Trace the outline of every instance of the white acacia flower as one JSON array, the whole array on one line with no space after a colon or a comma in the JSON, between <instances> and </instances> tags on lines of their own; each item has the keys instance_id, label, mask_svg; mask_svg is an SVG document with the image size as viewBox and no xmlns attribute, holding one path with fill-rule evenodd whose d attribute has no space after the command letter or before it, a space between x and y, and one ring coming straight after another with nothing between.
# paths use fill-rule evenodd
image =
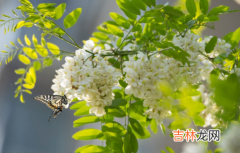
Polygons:
<instances>
[{"instance_id":1,"label":"white acacia flower","mask_svg":"<svg viewBox=\"0 0 240 153\"><path fill-rule=\"evenodd\" d=\"M112 47L108 44L104 44L105 50L108 51L112 50Z\"/></svg>"},{"instance_id":2,"label":"white acacia flower","mask_svg":"<svg viewBox=\"0 0 240 153\"><path fill-rule=\"evenodd\" d=\"M88 50L93 50L95 46L95 43L91 40L87 40L84 46L83 45L83 49Z\"/></svg>"},{"instance_id":3,"label":"white acacia flower","mask_svg":"<svg viewBox=\"0 0 240 153\"><path fill-rule=\"evenodd\" d=\"M202 42L200 42L200 36L193 33L192 34L190 30L184 35L186 36L182 37L177 35L176 34L173 38L172 42L174 45L179 47L186 51L190 54L190 56L189 60L193 60L197 58L199 54L199 51L203 51L204 49L204 43Z\"/></svg>"},{"instance_id":4,"label":"white acacia flower","mask_svg":"<svg viewBox=\"0 0 240 153\"><path fill-rule=\"evenodd\" d=\"M107 58L104 58L99 55L93 58L91 53L88 52L93 50L98 53L101 49L101 47L95 47L95 43L91 40L87 40L84 46L84 49L80 49L75 52L77 54L73 57L66 57L65 59L66 63L63 64L63 69L57 70L58 75L55 76L55 80L54 78L52 88L55 94L66 95L71 102L73 98L83 99L86 101L88 106L91 106L90 113L94 113L97 117L106 114L104 107L107 106L111 106L113 97L112 88L117 84L120 77L121 73L109 64ZM89 51L85 51L86 48Z\"/></svg>"},{"instance_id":5,"label":"white acacia flower","mask_svg":"<svg viewBox=\"0 0 240 153\"><path fill-rule=\"evenodd\" d=\"M101 49L103 49L99 46L97 46L93 49L93 53L98 54L102 53L101 52Z\"/></svg>"},{"instance_id":6,"label":"white acacia flower","mask_svg":"<svg viewBox=\"0 0 240 153\"><path fill-rule=\"evenodd\" d=\"M200 85L198 89L201 93L201 98L206 108L201 112L200 116L202 116L203 117L205 121L205 125L203 127L211 126L212 127L220 126L224 126L221 122L221 120L217 118L216 114L220 109L216 104L213 99L213 92L207 89L206 86L207 85Z\"/></svg>"}]
</instances>

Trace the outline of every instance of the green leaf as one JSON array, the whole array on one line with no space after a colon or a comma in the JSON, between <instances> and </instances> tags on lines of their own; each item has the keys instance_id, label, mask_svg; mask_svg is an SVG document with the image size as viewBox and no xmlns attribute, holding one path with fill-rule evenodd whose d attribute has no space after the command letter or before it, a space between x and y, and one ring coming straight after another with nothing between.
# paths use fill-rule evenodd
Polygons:
<instances>
[{"instance_id":1,"label":"green leaf","mask_svg":"<svg viewBox=\"0 0 240 153\"><path fill-rule=\"evenodd\" d=\"M227 6L221 5L219 6L214 8L209 11L208 16L217 15L218 15L225 12L229 10L229 7Z\"/></svg>"},{"instance_id":2,"label":"green leaf","mask_svg":"<svg viewBox=\"0 0 240 153\"><path fill-rule=\"evenodd\" d=\"M130 133L130 139L132 146L132 151L135 153L139 152L138 151L138 142L136 136L132 133Z\"/></svg>"},{"instance_id":3,"label":"green leaf","mask_svg":"<svg viewBox=\"0 0 240 153\"><path fill-rule=\"evenodd\" d=\"M36 53L34 49L33 51L33 49L28 47L24 47L23 50L25 54L29 57L33 59L37 59L38 57L37 53Z\"/></svg>"},{"instance_id":4,"label":"green leaf","mask_svg":"<svg viewBox=\"0 0 240 153\"><path fill-rule=\"evenodd\" d=\"M3 14L2 15L3 17L12 18L10 16Z\"/></svg>"},{"instance_id":5,"label":"green leaf","mask_svg":"<svg viewBox=\"0 0 240 153\"><path fill-rule=\"evenodd\" d=\"M48 56L48 52L47 49L40 45L36 45L35 47L38 54L42 56L43 57L47 57Z\"/></svg>"},{"instance_id":6,"label":"green leaf","mask_svg":"<svg viewBox=\"0 0 240 153\"><path fill-rule=\"evenodd\" d=\"M131 140L131 136L129 132L127 132L124 138L124 149L125 153L132 153L132 149Z\"/></svg>"},{"instance_id":7,"label":"green leaf","mask_svg":"<svg viewBox=\"0 0 240 153\"><path fill-rule=\"evenodd\" d=\"M142 114L146 111L144 111L142 102L136 102L132 104L131 104L128 109L129 109L129 116L133 118L141 121L145 121L146 120L146 116L145 116Z\"/></svg>"},{"instance_id":8,"label":"green leaf","mask_svg":"<svg viewBox=\"0 0 240 153\"><path fill-rule=\"evenodd\" d=\"M47 43L48 48L51 52L51 53L55 55L59 55L60 54L60 50L58 46L54 44L50 43Z\"/></svg>"},{"instance_id":9,"label":"green leaf","mask_svg":"<svg viewBox=\"0 0 240 153\"><path fill-rule=\"evenodd\" d=\"M29 7L32 7L33 5L32 6L31 2L28 1L30 0L19 0L20 3Z\"/></svg>"},{"instance_id":10,"label":"green leaf","mask_svg":"<svg viewBox=\"0 0 240 153\"><path fill-rule=\"evenodd\" d=\"M53 32L61 36L65 35L65 31L64 31L58 27L56 28L55 29L54 27Z\"/></svg>"},{"instance_id":11,"label":"green leaf","mask_svg":"<svg viewBox=\"0 0 240 153\"><path fill-rule=\"evenodd\" d=\"M34 68L32 67L30 68L28 73L29 73L33 81L33 83L36 83L36 73Z\"/></svg>"},{"instance_id":12,"label":"green leaf","mask_svg":"<svg viewBox=\"0 0 240 153\"><path fill-rule=\"evenodd\" d=\"M117 4L119 4L121 6L120 9L122 7L134 14L138 15L142 14L140 12L140 9L137 7L136 7L134 3L129 0L116 0Z\"/></svg>"},{"instance_id":13,"label":"green leaf","mask_svg":"<svg viewBox=\"0 0 240 153\"><path fill-rule=\"evenodd\" d=\"M205 121L204 120L201 116L197 115L193 118L193 120L196 126L204 126L205 125Z\"/></svg>"},{"instance_id":14,"label":"green leaf","mask_svg":"<svg viewBox=\"0 0 240 153\"><path fill-rule=\"evenodd\" d=\"M38 41L34 34L33 33L32 40L34 45L37 45L38 43Z\"/></svg>"},{"instance_id":15,"label":"green leaf","mask_svg":"<svg viewBox=\"0 0 240 153\"><path fill-rule=\"evenodd\" d=\"M83 146L79 148L74 152L76 153L83 153L81 151L91 146L94 146L92 145L87 145Z\"/></svg>"},{"instance_id":16,"label":"green leaf","mask_svg":"<svg viewBox=\"0 0 240 153\"><path fill-rule=\"evenodd\" d=\"M162 123L160 126L162 132L165 137L166 133L166 132L164 124Z\"/></svg>"},{"instance_id":17,"label":"green leaf","mask_svg":"<svg viewBox=\"0 0 240 153\"><path fill-rule=\"evenodd\" d=\"M7 53L9 52L5 51L1 50L2 53Z\"/></svg>"},{"instance_id":18,"label":"green leaf","mask_svg":"<svg viewBox=\"0 0 240 153\"><path fill-rule=\"evenodd\" d=\"M25 69L23 68L22 68L15 70L15 73L18 74L24 74L25 73Z\"/></svg>"},{"instance_id":19,"label":"green leaf","mask_svg":"<svg viewBox=\"0 0 240 153\"><path fill-rule=\"evenodd\" d=\"M27 72L26 77L24 80L26 83L34 87L34 82L30 74L28 73Z\"/></svg>"},{"instance_id":20,"label":"green leaf","mask_svg":"<svg viewBox=\"0 0 240 153\"><path fill-rule=\"evenodd\" d=\"M117 122L113 121L111 122L109 122L102 126L102 131L105 132L111 132L120 134L122 137L125 133L126 135L126 128L125 130L124 126Z\"/></svg>"},{"instance_id":21,"label":"green leaf","mask_svg":"<svg viewBox=\"0 0 240 153\"><path fill-rule=\"evenodd\" d=\"M240 40L240 28L239 28L235 30L232 36L231 40L233 45L232 48L236 47L238 44Z\"/></svg>"},{"instance_id":22,"label":"green leaf","mask_svg":"<svg viewBox=\"0 0 240 153\"><path fill-rule=\"evenodd\" d=\"M136 120L132 118L129 118L129 119L131 126L135 132L139 134L140 136L144 136L145 132L144 134L144 130L141 124Z\"/></svg>"},{"instance_id":23,"label":"green leaf","mask_svg":"<svg viewBox=\"0 0 240 153\"><path fill-rule=\"evenodd\" d=\"M207 44L206 44L205 48L205 52L207 53L211 53L214 49L217 42L217 38L215 35L214 38L213 36Z\"/></svg>"},{"instance_id":24,"label":"green leaf","mask_svg":"<svg viewBox=\"0 0 240 153\"><path fill-rule=\"evenodd\" d=\"M28 17L25 19L28 21L30 21L34 23L38 22L40 19L41 18L37 15L32 15Z\"/></svg>"},{"instance_id":25,"label":"green leaf","mask_svg":"<svg viewBox=\"0 0 240 153\"><path fill-rule=\"evenodd\" d=\"M81 150L82 151L78 153L112 153L107 147L92 145L90 146L85 148Z\"/></svg>"},{"instance_id":26,"label":"green leaf","mask_svg":"<svg viewBox=\"0 0 240 153\"><path fill-rule=\"evenodd\" d=\"M17 48L17 46L11 41L10 40L10 44L15 47Z\"/></svg>"},{"instance_id":27,"label":"green leaf","mask_svg":"<svg viewBox=\"0 0 240 153\"><path fill-rule=\"evenodd\" d=\"M191 120L187 118L183 118L176 120L171 123L168 127L170 129L174 130L179 129L183 129L187 127L191 124Z\"/></svg>"},{"instance_id":28,"label":"green leaf","mask_svg":"<svg viewBox=\"0 0 240 153\"><path fill-rule=\"evenodd\" d=\"M25 43L29 46L31 46L31 42L27 36L26 34L24 38L25 39Z\"/></svg>"},{"instance_id":29,"label":"green leaf","mask_svg":"<svg viewBox=\"0 0 240 153\"><path fill-rule=\"evenodd\" d=\"M127 103L128 102L124 99L118 98L113 100L112 101L112 105L109 107L114 107L125 106Z\"/></svg>"},{"instance_id":30,"label":"green leaf","mask_svg":"<svg viewBox=\"0 0 240 153\"><path fill-rule=\"evenodd\" d=\"M142 0L132 0L133 3L140 9L146 11L146 6Z\"/></svg>"},{"instance_id":31,"label":"green leaf","mask_svg":"<svg viewBox=\"0 0 240 153\"><path fill-rule=\"evenodd\" d=\"M78 116L87 115L89 114L89 111L91 107L85 105L83 106L74 113L74 116Z\"/></svg>"},{"instance_id":32,"label":"green leaf","mask_svg":"<svg viewBox=\"0 0 240 153\"><path fill-rule=\"evenodd\" d=\"M114 117L108 114L107 114L103 116L104 118L104 120L101 120L102 123L111 122L114 120Z\"/></svg>"},{"instance_id":33,"label":"green leaf","mask_svg":"<svg viewBox=\"0 0 240 153\"><path fill-rule=\"evenodd\" d=\"M123 80L119 80L119 84L124 88L126 88L128 84L124 81Z\"/></svg>"},{"instance_id":34,"label":"green leaf","mask_svg":"<svg viewBox=\"0 0 240 153\"><path fill-rule=\"evenodd\" d=\"M16 29L18 29L24 26L25 25L25 21L19 21L15 28Z\"/></svg>"},{"instance_id":35,"label":"green leaf","mask_svg":"<svg viewBox=\"0 0 240 153\"><path fill-rule=\"evenodd\" d=\"M84 116L86 117L82 117L78 119L73 122L74 125L72 126L75 128L83 125L93 123L98 122L101 120L96 116Z\"/></svg>"},{"instance_id":36,"label":"green leaf","mask_svg":"<svg viewBox=\"0 0 240 153\"><path fill-rule=\"evenodd\" d=\"M157 123L155 119L152 119L151 122L151 128L152 132L156 134L158 131L158 127Z\"/></svg>"},{"instance_id":37,"label":"green leaf","mask_svg":"<svg viewBox=\"0 0 240 153\"><path fill-rule=\"evenodd\" d=\"M108 35L105 34L101 32L95 32L91 34L98 39L103 40L108 40L109 39Z\"/></svg>"},{"instance_id":38,"label":"green leaf","mask_svg":"<svg viewBox=\"0 0 240 153\"><path fill-rule=\"evenodd\" d=\"M166 150L170 153L175 153L175 151L170 147L166 146Z\"/></svg>"},{"instance_id":39,"label":"green leaf","mask_svg":"<svg viewBox=\"0 0 240 153\"><path fill-rule=\"evenodd\" d=\"M132 153L137 153L138 149L138 143L136 138L134 134L130 132L127 132L124 138L124 149L125 153L130 153L134 152Z\"/></svg>"},{"instance_id":40,"label":"green leaf","mask_svg":"<svg viewBox=\"0 0 240 153\"><path fill-rule=\"evenodd\" d=\"M149 131L144 127L143 126L144 136L139 135L135 130L132 130L132 133L139 139L146 139L151 137L151 135ZM132 129L131 125L130 126Z\"/></svg>"},{"instance_id":41,"label":"green leaf","mask_svg":"<svg viewBox=\"0 0 240 153\"><path fill-rule=\"evenodd\" d=\"M218 21L221 19L217 16L205 16L203 20L203 21L207 22L211 22Z\"/></svg>"},{"instance_id":42,"label":"green leaf","mask_svg":"<svg viewBox=\"0 0 240 153\"><path fill-rule=\"evenodd\" d=\"M18 38L17 40L20 45L23 46L24 46L20 39Z\"/></svg>"},{"instance_id":43,"label":"green leaf","mask_svg":"<svg viewBox=\"0 0 240 153\"><path fill-rule=\"evenodd\" d=\"M111 11L110 16L117 24L125 29L129 29L130 27L130 22L122 16L116 13L112 12Z\"/></svg>"},{"instance_id":44,"label":"green leaf","mask_svg":"<svg viewBox=\"0 0 240 153\"><path fill-rule=\"evenodd\" d=\"M82 9L80 8L76 8L78 9L73 10L71 13L66 16L63 23L65 28L69 28L73 26L77 21L81 13Z\"/></svg>"},{"instance_id":45,"label":"green leaf","mask_svg":"<svg viewBox=\"0 0 240 153\"><path fill-rule=\"evenodd\" d=\"M59 5L55 8L54 13L55 11L55 14L54 19L57 20L61 18L64 13L66 7L66 3L63 3Z\"/></svg>"},{"instance_id":46,"label":"green leaf","mask_svg":"<svg viewBox=\"0 0 240 153\"><path fill-rule=\"evenodd\" d=\"M51 58L47 58L43 60L43 65L49 67L47 66L51 66L53 61Z\"/></svg>"},{"instance_id":47,"label":"green leaf","mask_svg":"<svg viewBox=\"0 0 240 153\"><path fill-rule=\"evenodd\" d=\"M143 30L142 34L149 38L151 38L153 35L153 24L151 23L146 23Z\"/></svg>"},{"instance_id":48,"label":"green leaf","mask_svg":"<svg viewBox=\"0 0 240 153\"><path fill-rule=\"evenodd\" d=\"M89 140L98 139L104 136L101 130L95 129L85 129L80 131L79 131L72 136L75 140Z\"/></svg>"},{"instance_id":49,"label":"green leaf","mask_svg":"<svg viewBox=\"0 0 240 153\"><path fill-rule=\"evenodd\" d=\"M197 8L196 10L196 5L194 0L186 0L186 7L189 13L194 17L196 16Z\"/></svg>"},{"instance_id":50,"label":"green leaf","mask_svg":"<svg viewBox=\"0 0 240 153\"><path fill-rule=\"evenodd\" d=\"M109 58L108 61L108 62L112 64L112 66L118 69L120 69L120 64L118 60L117 62L117 60L113 58Z\"/></svg>"},{"instance_id":51,"label":"green leaf","mask_svg":"<svg viewBox=\"0 0 240 153\"><path fill-rule=\"evenodd\" d=\"M13 10L12 9L12 13L17 17L18 17L17 13Z\"/></svg>"},{"instance_id":52,"label":"green leaf","mask_svg":"<svg viewBox=\"0 0 240 153\"><path fill-rule=\"evenodd\" d=\"M199 3L201 12L206 15L208 11L209 7L209 5L208 0L200 0L200 2Z\"/></svg>"},{"instance_id":53,"label":"green leaf","mask_svg":"<svg viewBox=\"0 0 240 153\"><path fill-rule=\"evenodd\" d=\"M115 21L111 20L109 20L104 22L103 21L103 25L111 24L112 25L118 26L118 25Z\"/></svg>"},{"instance_id":54,"label":"green leaf","mask_svg":"<svg viewBox=\"0 0 240 153\"><path fill-rule=\"evenodd\" d=\"M119 28L117 26L111 25L110 25L111 24L107 25L108 30L113 34L119 37L123 37L124 35L123 31Z\"/></svg>"},{"instance_id":55,"label":"green leaf","mask_svg":"<svg viewBox=\"0 0 240 153\"><path fill-rule=\"evenodd\" d=\"M101 32L105 33L106 34L111 34L111 32L110 32L106 29L107 28L102 26L102 25L98 26L97 25L97 29Z\"/></svg>"},{"instance_id":56,"label":"green leaf","mask_svg":"<svg viewBox=\"0 0 240 153\"><path fill-rule=\"evenodd\" d=\"M22 94L20 96L20 100L23 104L25 102Z\"/></svg>"},{"instance_id":57,"label":"green leaf","mask_svg":"<svg viewBox=\"0 0 240 153\"><path fill-rule=\"evenodd\" d=\"M35 13L36 12L32 7L24 6L19 6L15 9L20 9L22 13L23 17L24 16L24 12L31 13Z\"/></svg>"},{"instance_id":58,"label":"green leaf","mask_svg":"<svg viewBox=\"0 0 240 153\"><path fill-rule=\"evenodd\" d=\"M104 126L103 129L104 130L106 131L103 131L103 133L106 138L107 139L111 140L113 142L117 143L121 143L122 141L122 137L123 135L121 133L113 131L117 128L109 128ZM126 129L125 132L126 134Z\"/></svg>"},{"instance_id":59,"label":"green leaf","mask_svg":"<svg viewBox=\"0 0 240 153\"><path fill-rule=\"evenodd\" d=\"M20 84L22 82L22 78L19 78L15 83L15 85Z\"/></svg>"},{"instance_id":60,"label":"green leaf","mask_svg":"<svg viewBox=\"0 0 240 153\"><path fill-rule=\"evenodd\" d=\"M43 23L46 28L50 29L54 27L54 24L49 21L44 21L44 23Z\"/></svg>"},{"instance_id":61,"label":"green leaf","mask_svg":"<svg viewBox=\"0 0 240 153\"><path fill-rule=\"evenodd\" d=\"M23 84L23 87L28 89L32 89L36 86L33 84Z\"/></svg>"},{"instance_id":62,"label":"green leaf","mask_svg":"<svg viewBox=\"0 0 240 153\"><path fill-rule=\"evenodd\" d=\"M163 7L162 9L163 9L165 14L169 15L170 18L174 18L175 19L182 17L184 14L182 11L175 7L172 7L168 5L168 6Z\"/></svg>"},{"instance_id":63,"label":"green leaf","mask_svg":"<svg viewBox=\"0 0 240 153\"><path fill-rule=\"evenodd\" d=\"M110 149L114 152L112 153L122 153L123 143L122 139L121 138L119 142L116 142L109 139L107 139L106 142L106 146L110 148L112 148Z\"/></svg>"},{"instance_id":64,"label":"green leaf","mask_svg":"<svg viewBox=\"0 0 240 153\"><path fill-rule=\"evenodd\" d=\"M116 0L116 2L119 7L125 14L125 15L131 19L135 20L137 17L137 15L133 13L131 13L127 8L126 9L124 5L122 5L123 0Z\"/></svg>"},{"instance_id":65,"label":"green leaf","mask_svg":"<svg viewBox=\"0 0 240 153\"><path fill-rule=\"evenodd\" d=\"M155 0L141 0L149 7L157 5L156 4Z\"/></svg>"},{"instance_id":66,"label":"green leaf","mask_svg":"<svg viewBox=\"0 0 240 153\"><path fill-rule=\"evenodd\" d=\"M41 63L38 61L34 61L33 66L36 72L37 71L41 69Z\"/></svg>"},{"instance_id":67,"label":"green leaf","mask_svg":"<svg viewBox=\"0 0 240 153\"><path fill-rule=\"evenodd\" d=\"M28 57L24 56L26 55L19 54L18 57L20 61L24 64L29 65L31 63Z\"/></svg>"},{"instance_id":68,"label":"green leaf","mask_svg":"<svg viewBox=\"0 0 240 153\"><path fill-rule=\"evenodd\" d=\"M117 108L108 108L108 114L112 115L113 116L121 118L121 117L125 117L126 115L126 113L119 107L115 107Z\"/></svg>"},{"instance_id":69,"label":"green leaf","mask_svg":"<svg viewBox=\"0 0 240 153\"><path fill-rule=\"evenodd\" d=\"M38 11L44 14L48 14L54 11L55 7L54 5L56 5L56 3L42 3L37 6Z\"/></svg>"},{"instance_id":70,"label":"green leaf","mask_svg":"<svg viewBox=\"0 0 240 153\"><path fill-rule=\"evenodd\" d=\"M33 23L29 22L25 22L24 25L25 27L29 28L33 26Z\"/></svg>"},{"instance_id":71,"label":"green leaf","mask_svg":"<svg viewBox=\"0 0 240 153\"><path fill-rule=\"evenodd\" d=\"M45 40L42 36L41 40L41 44L42 46L46 46L47 45Z\"/></svg>"},{"instance_id":72,"label":"green leaf","mask_svg":"<svg viewBox=\"0 0 240 153\"><path fill-rule=\"evenodd\" d=\"M29 94L31 94L33 93L29 90L23 90L23 92L25 92Z\"/></svg>"},{"instance_id":73,"label":"green leaf","mask_svg":"<svg viewBox=\"0 0 240 153\"><path fill-rule=\"evenodd\" d=\"M137 24L132 28L132 32L139 31L141 32L142 30L142 25L139 23Z\"/></svg>"},{"instance_id":74,"label":"green leaf","mask_svg":"<svg viewBox=\"0 0 240 153\"><path fill-rule=\"evenodd\" d=\"M76 110L81 108L82 106L86 105L86 101L80 101L82 102L78 102L72 105L71 105L70 109L72 110Z\"/></svg>"}]
</instances>

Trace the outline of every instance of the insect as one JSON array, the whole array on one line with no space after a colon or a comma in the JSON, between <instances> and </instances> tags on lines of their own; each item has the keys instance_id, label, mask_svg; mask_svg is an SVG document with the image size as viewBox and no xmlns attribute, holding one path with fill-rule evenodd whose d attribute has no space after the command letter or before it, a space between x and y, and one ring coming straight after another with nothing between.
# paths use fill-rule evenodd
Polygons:
<instances>
[{"instance_id":1,"label":"insect","mask_svg":"<svg viewBox=\"0 0 240 153\"><path fill-rule=\"evenodd\" d=\"M35 97L34 98L34 99L40 101L45 104L50 108L53 110L52 115L49 117L48 122L49 122L52 116L56 119L58 114L63 111L63 106L66 107L68 107L68 103L69 105L66 95L63 96L59 95L40 95Z\"/></svg>"}]
</instances>

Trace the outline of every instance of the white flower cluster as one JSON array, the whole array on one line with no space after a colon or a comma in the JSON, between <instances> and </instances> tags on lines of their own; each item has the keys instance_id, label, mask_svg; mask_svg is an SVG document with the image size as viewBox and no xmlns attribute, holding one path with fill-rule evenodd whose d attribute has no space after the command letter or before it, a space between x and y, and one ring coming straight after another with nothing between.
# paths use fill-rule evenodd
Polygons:
<instances>
[{"instance_id":1,"label":"white flower cluster","mask_svg":"<svg viewBox=\"0 0 240 153\"><path fill-rule=\"evenodd\" d=\"M174 91L187 84L197 84L204 80L208 81L209 75L213 68L212 63L201 54L204 53L205 43L202 41L200 41L200 36L194 34L189 31L185 35L185 37L174 36L172 43L186 51L190 55L189 59L190 63L190 66L186 65L182 65L182 63L164 55L160 55L148 57L144 54L140 53L135 56L129 57L129 61L124 62L125 69L123 69L126 74L125 81L129 84L125 90L126 93L144 99L144 107L150 107L144 114L151 118L155 119L161 125L162 120L172 114L170 112L173 99L171 97L171 92L166 94L163 90L166 88L172 89L167 91ZM221 43L219 43L215 50L221 49ZM225 53L228 46L225 44ZM162 87L158 87L162 85Z\"/></svg>"},{"instance_id":2,"label":"white flower cluster","mask_svg":"<svg viewBox=\"0 0 240 153\"><path fill-rule=\"evenodd\" d=\"M197 84L204 80L208 81L210 72L213 68L212 63L202 55L204 51L206 39L205 41L200 41L200 37L188 31L185 35L185 37L174 36L172 43L186 51L189 55L190 67L186 64L184 65L180 62L172 58L170 58L162 54L157 54L149 56L141 52L133 56L129 56L129 60L123 63L124 66L123 71L126 75L124 80L128 85L125 90L125 93L129 95L133 95L144 100L143 106L149 108L144 114L156 120L158 124L162 123L163 119L171 115L171 110L174 100L171 96L175 91L183 86L190 84ZM89 112L99 116L105 115L105 106L111 106L112 97L112 89L117 83L121 75L117 70L108 63L107 58L104 58L99 55L102 51L100 46L95 46L94 41L88 40L82 49L76 51L76 55L73 57L66 57L65 59L66 63L63 65L63 69L57 70L58 76L53 80L54 84L52 88L56 94L65 95L71 100L75 98L84 99L91 108ZM219 39L214 50L219 54L225 51L230 45ZM105 52L112 49L109 45L105 44ZM95 54L94 57L89 51ZM211 108L207 103L207 107ZM206 109L205 112L209 112Z\"/></svg>"},{"instance_id":3,"label":"white flower cluster","mask_svg":"<svg viewBox=\"0 0 240 153\"><path fill-rule=\"evenodd\" d=\"M208 90L206 87L206 85L200 85L198 89L201 93L201 97L204 105L205 105L206 109L203 110L200 115L204 118L205 122L205 125L202 127L212 126L210 127L215 127L219 125L220 123L219 124L219 119L216 117L216 113L220 110L216 104L215 102L214 104L213 97L213 92Z\"/></svg>"},{"instance_id":4,"label":"white flower cluster","mask_svg":"<svg viewBox=\"0 0 240 153\"><path fill-rule=\"evenodd\" d=\"M85 44L83 49L77 50L74 57L65 57L66 64L63 64L63 69L57 70L57 74L53 80L54 84L52 86L53 91L58 95L63 95L65 94L71 102L74 98L83 99L86 101L88 106L91 106L90 113L94 113L97 116L102 116L106 113L104 107L106 106L110 106L112 102L113 97L112 92L112 88L117 84L118 80L121 75L115 68L110 65L106 58L103 58L99 55L92 57L92 54L86 52L86 50L95 52L96 53L101 51L101 48L95 46L94 42L92 40L88 40Z\"/></svg>"},{"instance_id":5,"label":"white flower cluster","mask_svg":"<svg viewBox=\"0 0 240 153\"><path fill-rule=\"evenodd\" d=\"M172 114L171 113L169 109L170 108L165 107L165 103L159 100L163 98L163 95L161 91L157 87L158 82L160 81L164 74L161 73L160 68L162 63L161 62L159 57L155 56L153 56L148 59L148 56L145 54L140 52L140 53L135 56L136 57L132 56L129 57L129 61L125 61L124 63L124 67L123 71L126 73L125 80L128 84L128 85L125 90L126 94L133 95L136 97L144 99L144 106L150 108L144 113L150 118L152 118L156 120L158 124L161 124L162 120Z\"/></svg>"},{"instance_id":6,"label":"white flower cluster","mask_svg":"<svg viewBox=\"0 0 240 153\"><path fill-rule=\"evenodd\" d=\"M203 80L207 79L210 73L213 68L212 63L201 54L201 52L204 52L205 45L203 41L202 43L200 40L200 36L194 34L189 31L188 31L183 38L176 35L175 35L173 39L173 43L174 45L179 47L186 51L189 55L190 54L189 60L191 63L190 62L190 67L186 65L182 68L180 68L181 70L181 77L183 80L184 81L190 84L196 84Z\"/></svg>"},{"instance_id":7,"label":"white flower cluster","mask_svg":"<svg viewBox=\"0 0 240 153\"><path fill-rule=\"evenodd\" d=\"M224 153L239 153L240 151L240 144L239 146L240 138L240 131L239 133L240 125L238 124L232 124L226 132L221 139L220 144L219 142L219 147L222 148Z\"/></svg>"}]
</instances>

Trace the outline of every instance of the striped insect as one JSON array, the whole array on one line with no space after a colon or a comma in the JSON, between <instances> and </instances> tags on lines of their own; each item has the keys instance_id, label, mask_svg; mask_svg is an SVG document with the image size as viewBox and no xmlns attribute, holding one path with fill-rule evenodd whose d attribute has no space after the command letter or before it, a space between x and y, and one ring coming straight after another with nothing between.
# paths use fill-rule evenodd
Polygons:
<instances>
[{"instance_id":1,"label":"striped insect","mask_svg":"<svg viewBox=\"0 0 240 153\"><path fill-rule=\"evenodd\" d=\"M49 122L52 116L56 119L58 114L63 111L63 106L66 107L68 107L68 101L66 96L64 95L65 96L55 95L40 95L35 97L34 98L34 99L40 101L45 104L50 108L53 110L52 114L49 118L48 122Z\"/></svg>"}]
</instances>

